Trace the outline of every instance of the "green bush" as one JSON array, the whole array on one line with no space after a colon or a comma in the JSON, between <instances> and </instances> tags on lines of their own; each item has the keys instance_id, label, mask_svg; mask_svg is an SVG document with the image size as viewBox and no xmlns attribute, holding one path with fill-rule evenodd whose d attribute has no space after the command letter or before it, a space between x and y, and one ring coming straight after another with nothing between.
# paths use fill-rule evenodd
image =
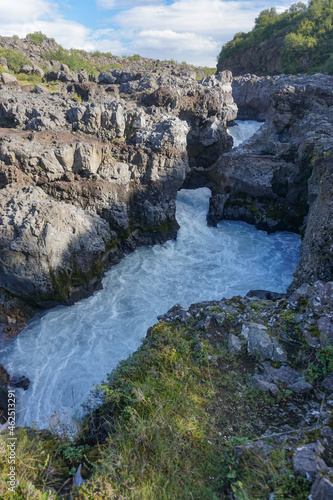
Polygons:
<instances>
[{"instance_id":1,"label":"green bush","mask_svg":"<svg viewBox=\"0 0 333 500\"><path fill-rule=\"evenodd\" d=\"M37 32L27 34L26 37L29 40L34 44L37 45L41 45L44 40L49 40L54 41L54 39L53 38L49 38L44 34L40 31L35 31Z\"/></svg>"},{"instance_id":2,"label":"green bush","mask_svg":"<svg viewBox=\"0 0 333 500\"><path fill-rule=\"evenodd\" d=\"M333 50L333 32L332 28L333 14L333 0L311 0L308 7L302 2L295 3L287 10L279 15L274 8L263 10L256 19L254 28L248 33L237 33L232 40L223 46L217 61L221 63L228 58L236 57L249 47L254 47L275 36L281 37L284 41L284 47L282 53L282 71L291 73L304 72L326 71L332 73L330 58Z\"/></svg>"},{"instance_id":3,"label":"green bush","mask_svg":"<svg viewBox=\"0 0 333 500\"><path fill-rule=\"evenodd\" d=\"M7 60L7 64L9 69L11 70L15 73L20 73L21 69L23 65L30 65L32 64L30 60L20 52L12 48L8 49L0 48L0 56L5 57Z\"/></svg>"}]
</instances>

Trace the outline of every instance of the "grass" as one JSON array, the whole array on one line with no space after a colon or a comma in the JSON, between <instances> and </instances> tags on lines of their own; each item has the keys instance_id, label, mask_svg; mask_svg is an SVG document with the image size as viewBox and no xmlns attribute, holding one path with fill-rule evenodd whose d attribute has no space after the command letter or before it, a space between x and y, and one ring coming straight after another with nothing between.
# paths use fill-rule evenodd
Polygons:
<instances>
[{"instance_id":1,"label":"grass","mask_svg":"<svg viewBox=\"0 0 333 500\"><path fill-rule=\"evenodd\" d=\"M257 438L263 431L256 430L259 419L270 425L276 420L275 409L277 400L254 389L249 380L254 368L254 361L246 355L233 356L228 353L226 345L230 322L216 330L212 326L208 336L195 329L193 317L186 326L180 323L159 323L151 329L138 351L120 364L95 391L78 435L74 441L68 439L66 432L61 435L21 429L17 433L17 472L18 486L14 495L5 488L8 465L6 461L5 436L0 435L1 456L0 461L1 496L4 500L68 498L71 479L79 464L83 464L82 475L88 480L84 486L72 492L72 498L81 500L100 499L222 499L232 491L236 500L267 498L273 490L280 500L293 498L303 500L309 493L309 484L301 478L295 478L287 452L283 446L264 459L255 447L238 457L233 452L234 447ZM211 306L210 315L218 314L217 307Z\"/></svg>"}]
</instances>

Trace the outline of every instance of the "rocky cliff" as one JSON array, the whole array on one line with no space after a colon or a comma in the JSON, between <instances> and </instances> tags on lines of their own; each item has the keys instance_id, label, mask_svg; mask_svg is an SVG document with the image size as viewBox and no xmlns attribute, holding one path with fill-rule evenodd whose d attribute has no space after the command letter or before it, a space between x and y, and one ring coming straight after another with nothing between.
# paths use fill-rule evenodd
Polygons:
<instances>
[{"instance_id":1,"label":"rocky cliff","mask_svg":"<svg viewBox=\"0 0 333 500\"><path fill-rule=\"evenodd\" d=\"M0 283L6 290L40 305L48 306L60 301L68 303L90 293L99 285L104 270L126 253L140 245L157 243L176 236L175 203L176 195L192 165L210 166L222 152L231 148L232 141L226 132L226 124L236 117L237 110L231 95L231 74L226 72L197 81L195 73L171 65L168 71L157 68L154 73L149 69L117 69L99 74L99 83L79 81L81 76L62 65L55 76L61 83L62 92L49 92L47 87L21 88L17 82L2 85L0 92L0 153L1 220L0 243Z\"/></svg>"},{"instance_id":2,"label":"rocky cliff","mask_svg":"<svg viewBox=\"0 0 333 500\"><path fill-rule=\"evenodd\" d=\"M332 280L333 235L332 176L333 127L332 108L333 100L332 77L318 74L311 77L265 77L247 76L236 78L234 85L234 96L244 117L255 116L266 117L266 121L259 130L249 141L229 152L222 154L219 159L209 170L213 195L211 201L209 219L213 224L224 218L244 220L268 231L279 229L297 231L304 235L301 253L301 259L296 271L293 286L299 285L303 282L313 283L317 279Z\"/></svg>"}]
</instances>

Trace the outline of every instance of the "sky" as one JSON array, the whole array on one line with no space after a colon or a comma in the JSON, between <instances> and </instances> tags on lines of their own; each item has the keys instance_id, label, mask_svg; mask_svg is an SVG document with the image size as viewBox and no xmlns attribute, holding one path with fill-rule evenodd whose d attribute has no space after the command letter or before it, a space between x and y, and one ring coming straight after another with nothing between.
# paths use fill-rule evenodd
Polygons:
<instances>
[{"instance_id":1,"label":"sky","mask_svg":"<svg viewBox=\"0 0 333 500\"><path fill-rule=\"evenodd\" d=\"M283 11L293 2L287 0L121 0L0 0L0 36L17 35L22 38L28 33L39 31L54 39L64 47L107 52L120 56L138 54L144 57L160 59L172 59L197 65L214 67L222 45L233 38L236 33L242 31L247 32L253 27L256 16L265 8L276 7L278 11Z\"/></svg>"}]
</instances>

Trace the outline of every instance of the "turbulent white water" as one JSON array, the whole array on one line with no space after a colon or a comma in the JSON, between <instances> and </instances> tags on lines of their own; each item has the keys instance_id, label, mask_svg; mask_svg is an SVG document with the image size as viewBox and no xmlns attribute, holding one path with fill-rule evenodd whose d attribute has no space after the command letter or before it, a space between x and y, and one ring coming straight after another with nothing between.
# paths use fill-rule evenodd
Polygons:
<instances>
[{"instance_id":1,"label":"turbulent white water","mask_svg":"<svg viewBox=\"0 0 333 500\"><path fill-rule=\"evenodd\" d=\"M141 248L125 258L108 272L103 280L104 289L70 307L59 307L34 320L14 341L3 342L0 346L0 361L12 375L25 375L32 381L27 392L19 390L19 425L32 425L36 423L39 428L47 427L55 412L59 413L61 421L71 420L75 413L80 413L80 404L88 397L90 389L101 381L120 361L136 350L148 327L155 323L158 316L177 303L187 306L195 302L245 294L251 289L267 289L283 293L292 280L292 274L299 258L300 237L291 233L276 233L269 235L244 223L226 221L219 223L217 228L207 227L206 222L210 193L207 188L194 191L184 190L179 193L177 204L177 219L181 227L176 240L152 247Z\"/></svg>"},{"instance_id":2,"label":"turbulent white water","mask_svg":"<svg viewBox=\"0 0 333 500\"><path fill-rule=\"evenodd\" d=\"M238 124L227 129L228 134L232 136L234 140L234 147L236 147L248 139L255 134L262 124L262 123L255 121L248 120L246 121L242 121L236 120L235 123Z\"/></svg>"}]
</instances>

